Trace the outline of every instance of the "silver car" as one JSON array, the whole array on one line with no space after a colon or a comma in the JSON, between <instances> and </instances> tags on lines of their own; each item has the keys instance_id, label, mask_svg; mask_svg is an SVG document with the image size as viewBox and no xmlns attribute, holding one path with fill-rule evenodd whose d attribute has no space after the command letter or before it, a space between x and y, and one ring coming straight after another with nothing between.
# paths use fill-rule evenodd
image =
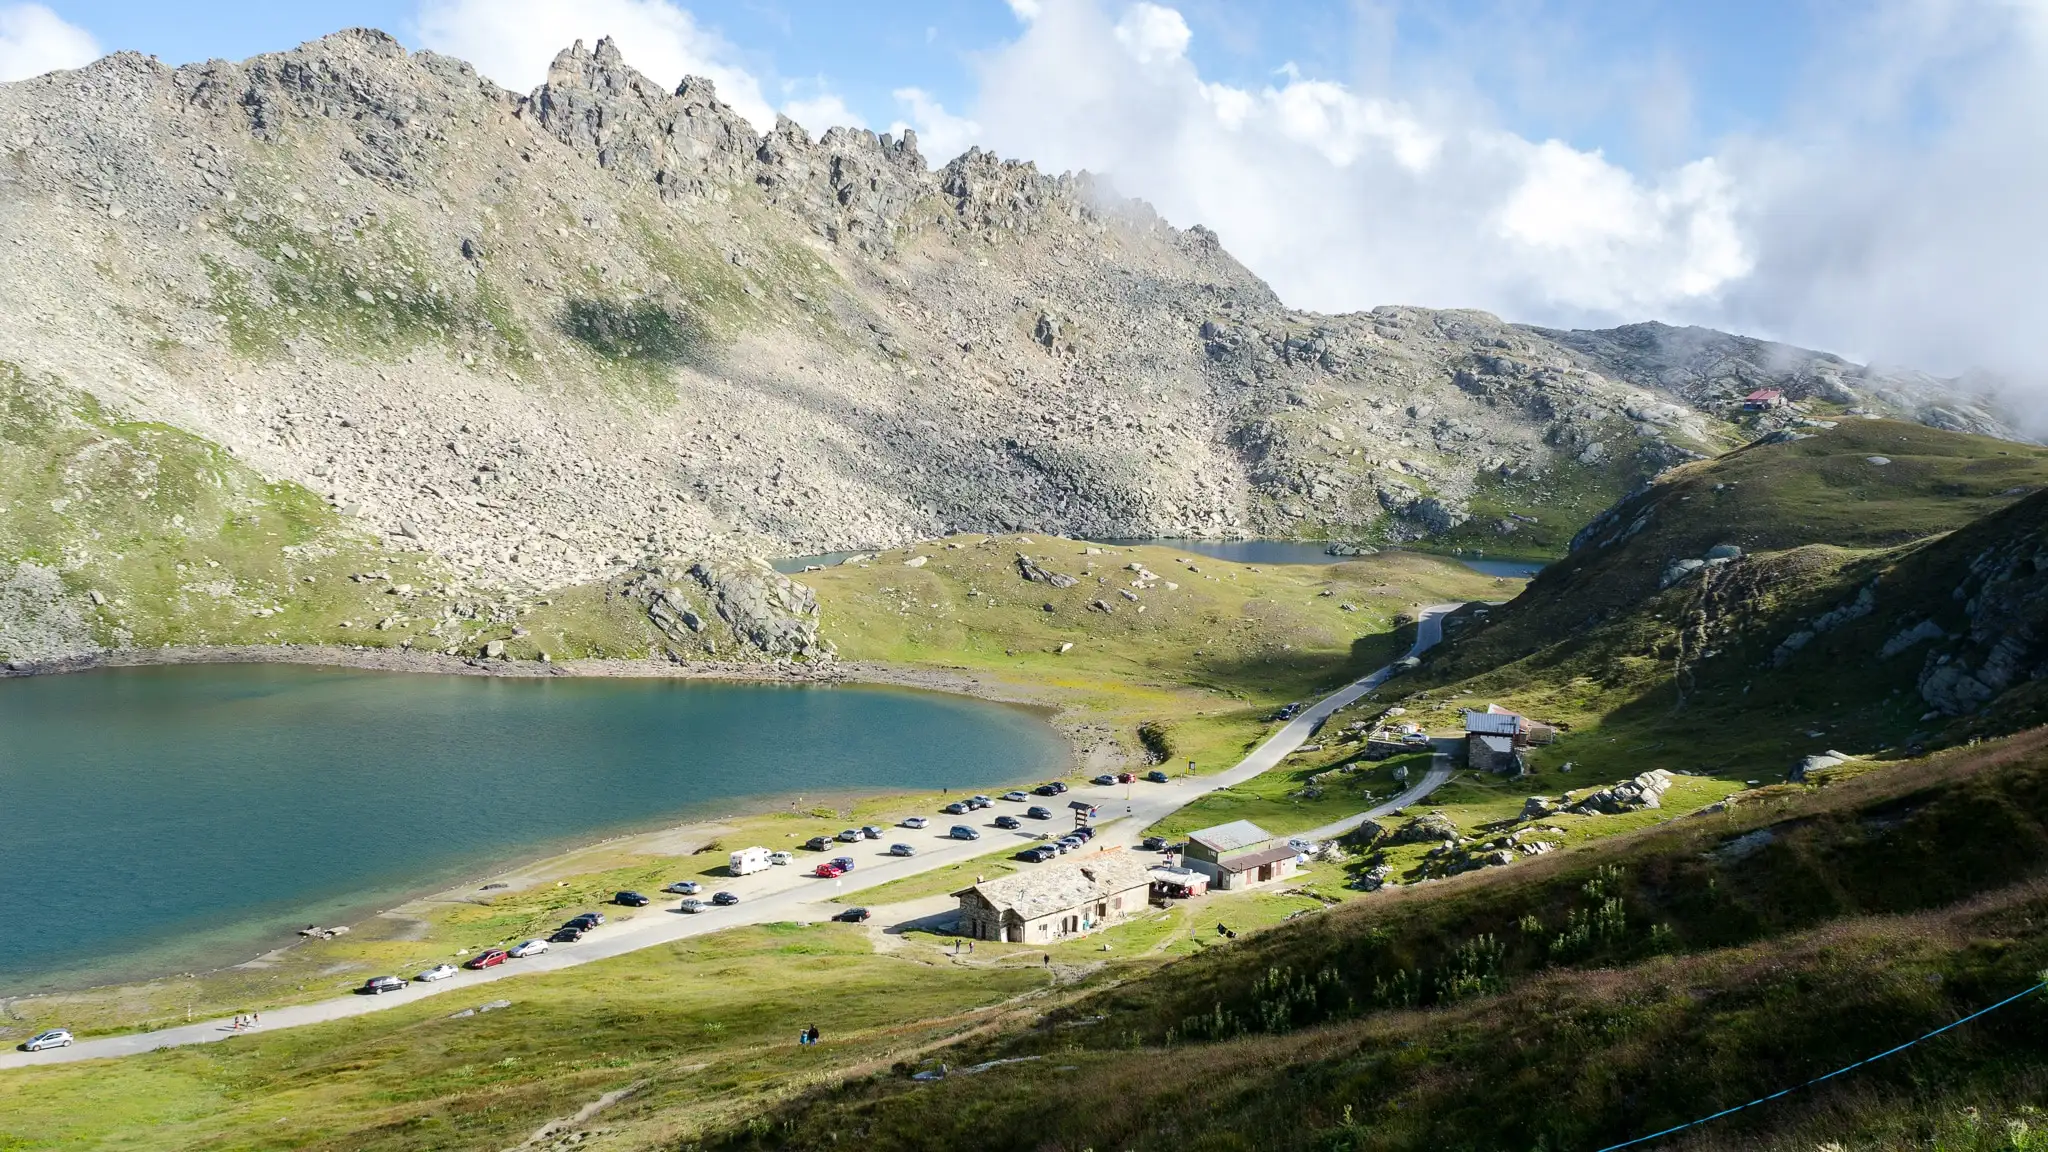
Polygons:
<instances>
[{"instance_id":1,"label":"silver car","mask_svg":"<svg viewBox=\"0 0 2048 1152\"><path fill-rule=\"evenodd\" d=\"M54 1029L41 1033L27 1041L21 1046L24 1051L35 1052L51 1049L69 1047L74 1043L74 1038L68 1030Z\"/></svg>"},{"instance_id":2,"label":"silver car","mask_svg":"<svg viewBox=\"0 0 2048 1152\"><path fill-rule=\"evenodd\" d=\"M707 906L704 901L694 898L690 898L682 901L678 907L679 912L691 914L701 913Z\"/></svg>"},{"instance_id":3,"label":"silver car","mask_svg":"<svg viewBox=\"0 0 2048 1152\"><path fill-rule=\"evenodd\" d=\"M446 963L441 963L417 974L414 981L429 983L450 978L456 975L458 971L453 965Z\"/></svg>"},{"instance_id":4,"label":"silver car","mask_svg":"<svg viewBox=\"0 0 2048 1152\"><path fill-rule=\"evenodd\" d=\"M929 823L927 818L920 816L913 816L903 820L900 826L914 830L926 828Z\"/></svg>"}]
</instances>

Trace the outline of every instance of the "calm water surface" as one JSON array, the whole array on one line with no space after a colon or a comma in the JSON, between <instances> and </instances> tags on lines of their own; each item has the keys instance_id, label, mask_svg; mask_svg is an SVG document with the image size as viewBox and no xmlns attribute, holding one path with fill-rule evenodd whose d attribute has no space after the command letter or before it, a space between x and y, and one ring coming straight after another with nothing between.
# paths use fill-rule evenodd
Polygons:
<instances>
[{"instance_id":1,"label":"calm water surface","mask_svg":"<svg viewBox=\"0 0 2048 1152\"><path fill-rule=\"evenodd\" d=\"M1060 769L1068 754L1058 735L1032 712L952 696L877 688L805 688L594 678L518 680L253 665L126 669L0 681L0 994L239 961L289 939L289 930L388 906L387 900L579 839L695 816L716 816L793 794L990 786Z\"/></svg>"}]
</instances>

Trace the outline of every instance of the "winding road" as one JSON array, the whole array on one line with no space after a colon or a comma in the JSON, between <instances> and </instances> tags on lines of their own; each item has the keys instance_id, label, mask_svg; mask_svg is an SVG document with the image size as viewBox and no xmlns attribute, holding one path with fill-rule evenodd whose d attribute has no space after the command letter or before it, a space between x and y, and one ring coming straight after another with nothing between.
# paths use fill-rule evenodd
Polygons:
<instances>
[{"instance_id":1,"label":"winding road","mask_svg":"<svg viewBox=\"0 0 2048 1152\"><path fill-rule=\"evenodd\" d=\"M1038 828L1006 833L983 827L983 840L957 841L943 835L955 819L930 813L933 827L918 833L893 827L888 839L912 843L919 854L906 858L889 856L881 842L834 846L836 851L867 856L855 871L833 882L814 878L802 867L777 868L723 884L742 898L740 906L688 915L658 903L597 929L577 944L428 984L413 982L400 991L379 995L356 995L267 1010L257 1031L265 1032L352 1017L450 993L479 992L486 986L522 974L554 971L733 926L777 922L826 920L842 908L830 902L855 892L981 855L1013 838L1018 849L1037 840ZM1170 784L1075 788L1064 799L1087 799L1097 804L1102 846L1135 846L1148 826L1210 792L1240 784L1268 770L1305 743L1323 720L1388 681L1398 668L1391 663L1311 705L1232 768L1212 776L1176 778ZM147 1032L84 1039L67 1048L34 1053L0 1051L0 1069L135 1054L165 1048L217 1041L240 1035L229 1019L214 1019ZM1440 752L1424 779L1389 803L1305 835L1322 840L1404 805L1422 800L1450 777L1450 758ZM1406 655L1417 655L1442 641L1442 617L1462 605L1438 604L1420 610L1416 642ZM490 998L478 994L450 1008L477 1006Z\"/></svg>"}]
</instances>

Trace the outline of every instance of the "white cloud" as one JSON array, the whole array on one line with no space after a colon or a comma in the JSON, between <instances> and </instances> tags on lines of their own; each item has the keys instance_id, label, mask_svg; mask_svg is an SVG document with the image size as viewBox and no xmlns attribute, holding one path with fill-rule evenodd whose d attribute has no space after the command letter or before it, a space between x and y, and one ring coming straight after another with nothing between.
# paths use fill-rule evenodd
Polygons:
<instances>
[{"instance_id":1,"label":"white cloud","mask_svg":"<svg viewBox=\"0 0 2048 1152\"><path fill-rule=\"evenodd\" d=\"M1131 4L1115 27L1114 33L1119 43L1142 65L1173 62L1181 59L1192 37L1191 31L1178 10L1147 2Z\"/></svg>"},{"instance_id":2,"label":"white cloud","mask_svg":"<svg viewBox=\"0 0 2048 1152\"><path fill-rule=\"evenodd\" d=\"M930 94L918 88L901 88L892 94L908 118L895 121L889 131L899 134L907 128L915 128L919 138L919 150L930 164L943 165L967 150L980 140L982 127L973 120L950 113Z\"/></svg>"},{"instance_id":3,"label":"white cloud","mask_svg":"<svg viewBox=\"0 0 2048 1152\"><path fill-rule=\"evenodd\" d=\"M63 20L48 8L38 4L15 4L0 7L0 82L20 80L55 70L79 67L99 57L102 50L89 32Z\"/></svg>"},{"instance_id":4,"label":"white cloud","mask_svg":"<svg viewBox=\"0 0 2048 1152\"><path fill-rule=\"evenodd\" d=\"M1670 61L1590 63L1571 100L1628 102L1638 114L1652 164L1635 170L1563 140L1530 140L1501 127L1474 77L1501 55L1483 32L1460 57L1430 61L1427 87L1341 84L1286 66L1262 89L1210 81L1189 58L1188 24L1169 6L1113 0L1036 0L1016 40L981 58L973 140L1052 170L1090 168L1183 226L1203 222L1292 304L1332 311L1395 303L1485 308L1511 319L1550 324L1612 324L1652 318L1757 333L1859 357L1953 373L1980 366L2035 385L2048 428L2048 242L2039 209L2048 192L2048 4L1929 0L1879 0L1858 18L1837 20L1773 133L1688 147L1691 87ZM1530 73L1549 92L1551 63Z\"/></svg>"},{"instance_id":5,"label":"white cloud","mask_svg":"<svg viewBox=\"0 0 2048 1152\"><path fill-rule=\"evenodd\" d=\"M829 129L835 127L866 128L866 121L846 105L841 96L829 91L821 91L814 96L789 100L783 105L782 113L806 128L814 138L820 137Z\"/></svg>"},{"instance_id":6,"label":"white cloud","mask_svg":"<svg viewBox=\"0 0 2048 1152\"><path fill-rule=\"evenodd\" d=\"M1230 250L1296 305L1335 311L1395 302L1485 308L1519 319L1643 318L1711 301L1748 270L1752 259L1733 220L1737 202L1731 180L1711 161L1643 179L1602 156L1558 141L1532 142L1495 127L1463 105L1432 107L1283 69L1273 85L1257 90L1205 81L1187 55L1190 31L1178 12L1154 3L1131 4L1112 15L1090 0L1046 0L1017 40L984 59L975 116L983 143L1051 169L1088 168L1152 203L1176 223L1215 227Z\"/></svg>"},{"instance_id":7,"label":"white cloud","mask_svg":"<svg viewBox=\"0 0 2048 1152\"><path fill-rule=\"evenodd\" d=\"M629 65L671 89L687 74L711 79L721 98L762 131L773 126L775 111L754 74L741 64L738 50L717 33L702 26L690 12L664 0L424 0L416 23L422 45L470 61L484 74L505 87L525 91L542 83L553 56L579 38L591 46L601 37L612 36Z\"/></svg>"}]
</instances>

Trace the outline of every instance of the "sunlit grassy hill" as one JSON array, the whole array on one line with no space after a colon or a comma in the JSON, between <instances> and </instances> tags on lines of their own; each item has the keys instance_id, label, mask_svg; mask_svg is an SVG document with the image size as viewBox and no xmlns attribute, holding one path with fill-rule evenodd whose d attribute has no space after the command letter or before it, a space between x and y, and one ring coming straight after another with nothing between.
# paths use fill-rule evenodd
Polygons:
<instances>
[{"instance_id":1,"label":"sunlit grassy hill","mask_svg":"<svg viewBox=\"0 0 2048 1152\"><path fill-rule=\"evenodd\" d=\"M1733 807L1572 853L1343 905L1081 998L1005 1035L968 1042L811 1095L737 1128L717 1148L805 1149L853 1145L895 1148L1285 1150L1598 1148L1736 1105L1874 1054L2035 984L2048 954L2037 927L2048 911L2048 739L2038 732L1806 792L1765 792ZM2039 1148L2048 997L2036 997L1910 1053L1663 1146L1688 1149L1871 1148ZM908 1074L943 1062L956 1072L993 1060L1018 1061L925 1083Z\"/></svg>"}]
</instances>

